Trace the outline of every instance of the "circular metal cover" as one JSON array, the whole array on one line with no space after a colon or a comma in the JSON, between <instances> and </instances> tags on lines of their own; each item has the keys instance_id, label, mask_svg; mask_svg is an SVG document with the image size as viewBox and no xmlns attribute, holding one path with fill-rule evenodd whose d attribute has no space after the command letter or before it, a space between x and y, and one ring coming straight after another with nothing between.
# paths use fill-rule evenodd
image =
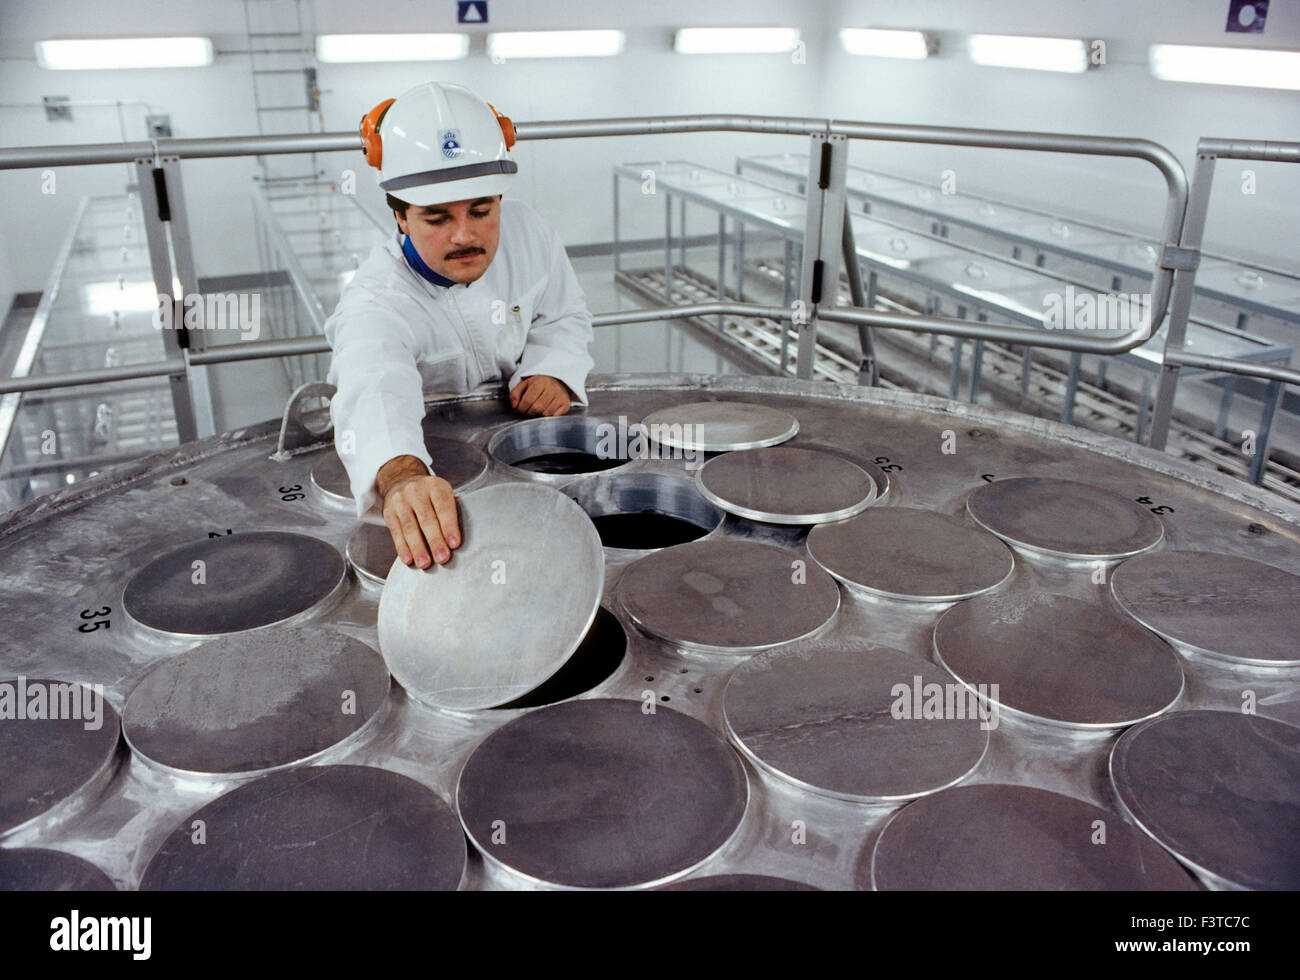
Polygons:
<instances>
[{"instance_id":1,"label":"circular metal cover","mask_svg":"<svg viewBox=\"0 0 1300 980\"><path fill-rule=\"evenodd\" d=\"M1268 666L1300 664L1300 576L1260 562L1224 554L1165 551L1124 561L1111 576L1111 591L1119 606L1142 625L1162 636L1184 644L1204 654L1238 663Z\"/></svg>"},{"instance_id":2,"label":"circular metal cover","mask_svg":"<svg viewBox=\"0 0 1300 980\"><path fill-rule=\"evenodd\" d=\"M981 721L976 699L946 671L919 658L883 646L855 650L819 649L811 652L762 654L741 666L727 683L723 700L724 723L731 740L757 767L808 790L838 798L859 801L897 800L939 790L960 781L980 763L988 744L988 721ZM926 712L925 703L943 705L948 688L952 712Z\"/></svg>"},{"instance_id":3,"label":"circular metal cover","mask_svg":"<svg viewBox=\"0 0 1300 980\"><path fill-rule=\"evenodd\" d=\"M339 500L353 500L348 474L336 450L330 449L313 467L311 473L311 481L326 495Z\"/></svg>"},{"instance_id":4,"label":"circular metal cover","mask_svg":"<svg viewBox=\"0 0 1300 980\"><path fill-rule=\"evenodd\" d=\"M361 730L386 703L390 677L382 659L366 644L331 629L290 628L271 632L240 634L211 641L153 668L132 691L123 710L123 733L132 750L151 763L186 773L256 773L303 762Z\"/></svg>"},{"instance_id":5,"label":"circular metal cover","mask_svg":"<svg viewBox=\"0 0 1300 980\"><path fill-rule=\"evenodd\" d=\"M1167 710L1181 694L1184 680L1179 657L1169 645L1126 618L1103 607L1068 596L1046 593L1005 593L978 597L955 605L942 616L935 629L934 648L940 662L965 683L987 695L1002 710L1072 729L1111 729L1133 724Z\"/></svg>"},{"instance_id":6,"label":"circular metal cover","mask_svg":"<svg viewBox=\"0 0 1300 980\"><path fill-rule=\"evenodd\" d=\"M810 554L819 564L841 580L874 593L894 598L931 601L955 601L994 589L1012 575L1014 563L1011 551L998 539L952 516L913 508L887 507L870 509L846 521L813 527L806 542Z\"/></svg>"},{"instance_id":7,"label":"circular metal cover","mask_svg":"<svg viewBox=\"0 0 1300 980\"><path fill-rule=\"evenodd\" d=\"M433 473L449 482L454 489L460 489L474 483L486 473L489 459L482 449L462 441L426 435L423 439L433 461ZM353 500L349 478L337 451L332 449L312 468L311 479L320 490L328 495L341 500Z\"/></svg>"},{"instance_id":8,"label":"circular metal cover","mask_svg":"<svg viewBox=\"0 0 1300 980\"><path fill-rule=\"evenodd\" d=\"M876 487L876 502L884 500L890 491L893 482L888 472L871 457L830 443L800 438L797 448L815 450L834 454L850 461L868 473ZM891 456L876 454L887 461Z\"/></svg>"},{"instance_id":9,"label":"circular metal cover","mask_svg":"<svg viewBox=\"0 0 1300 980\"><path fill-rule=\"evenodd\" d=\"M365 580L383 586L390 570L397 557L391 534L386 525L363 523L349 537L346 546L347 559L359 576Z\"/></svg>"},{"instance_id":10,"label":"circular metal cover","mask_svg":"<svg viewBox=\"0 0 1300 980\"><path fill-rule=\"evenodd\" d=\"M894 815L878 837L870 862L859 865L859 886L887 890L1196 890L1196 883L1176 862L1118 814L1064 795L1025 786L981 784L950 789L909 804Z\"/></svg>"},{"instance_id":11,"label":"circular metal cover","mask_svg":"<svg viewBox=\"0 0 1300 980\"><path fill-rule=\"evenodd\" d=\"M1110 491L1082 483L1048 478L1017 478L992 482L973 491L967 499L967 510L977 523L1008 542L1029 552L1068 558L1101 560L1123 558L1154 548L1163 538L1163 524L1149 510Z\"/></svg>"},{"instance_id":12,"label":"circular metal cover","mask_svg":"<svg viewBox=\"0 0 1300 980\"><path fill-rule=\"evenodd\" d=\"M1118 739L1111 753L1110 773L1118 798L1137 824L1184 863L1241 888L1291 890L1300 889L1300 728L1267 718L1230 711L1190 711L1173 713L1128 730Z\"/></svg>"},{"instance_id":13,"label":"circular metal cover","mask_svg":"<svg viewBox=\"0 0 1300 980\"><path fill-rule=\"evenodd\" d=\"M741 874L730 874L695 878L664 886L660 890L666 891L737 892L798 891L821 891L815 886L788 879L763 875Z\"/></svg>"},{"instance_id":14,"label":"circular metal cover","mask_svg":"<svg viewBox=\"0 0 1300 980\"><path fill-rule=\"evenodd\" d=\"M625 570L615 590L618 602L636 624L647 632L684 648L725 653L740 651L747 653L815 635L832 621L839 607L839 590L833 578L821 568L801 560L783 549L755 542L723 538L690 543L668 548L636 561Z\"/></svg>"},{"instance_id":15,"label":"circular metal cover","mask_svg":"<svg viewBox=\"0 0 1300 980\"><path fill-rule=\"evenodd\" d=\"M152 561L129 580L122 599L127 613L138 622L154 629L184 635L216 635L252 629L283 621L312 607L345 585L347 564L335 548L322 540L301 534L273 531L251 531L185 544Z\"/></svg>"},{"instance_id":16,"label":"circular metal cover","mask_svg":"<svg viewBox=\"0 0 1300 980\"><path fill-rule=\"evenodd\" d=\"M603 592L604 558L601 542L589 518L572 499L545 485L514 483L484 487L460 498L460 526L463 542L446 565L433 564L423 570L396 563L389 572L379 606L378 633L381 651L394 677L415 698L433 706L464 710L496 707L521 696L551 677L577 648L593 622Z\"/></svg>"},{"instance_id":17,"label":"circular metal cover","mask_svg":"<svg viewBox=\"0 0 1300 980\"><path fill-rule=\"evenodd\" d=\"M512 721L488 736L471 755L460 776L456 804L469 837L486 857L532 879L574 888L615 888L654 883L691 870L720 848L737 828L747 803L748 787L742 764L730 747L704 724L663 706L647 714L639 700L577 700L539 709Z\"/></svg>"},{"instance_id":18,"label":"circular metal cover","mask_svg":"<svg viewBox=\"0 0 1300 980\"><path fill-rule=\"evenodd\" d=\"M841 456L815 450L781 447L727 453L710 459L696 472L701 491L706 498L728 512L748 519L774 523L799 525L841 520L864 511L876 497L876 486L869 474Z\"/></svg>"},{"instance_id":19,"label":"circular metal cover","mask_svg":"<svg viewBox=\"0 0 1300 980\"><path fill-rule=\"evenodd\" d=\"M107 700L87 686L57 680L13 677L0 680L0 702L7 709L0 713L0 758L3 762L3 775L0 779L0 836L37 817L69 797L112 766L120 728L119 714ZM31 717L38 712L45 717Z\"/></svg>"},{"instance_id":20,"label":"circular metal cover","mask_svg":"<svg viewBox=\"0 0 1300 980\"><path fill-rule=\"evenodd\" d=\"M398 773L366 766L341 765L290 769L261 778L234 789L187 817L169 836L146 868L140 890L237 890L241 891L308 890L456 890L465 871L467 851L464 835L452 810L430 789ZM195 821L202 821L206 841L200 845L194 841Z\"/></svg>"},{"instance_id":21,"label":"circular metal cover","mask_svg":"<svg viewBox=\"0 0 1300 980\"><path fill-rule=\"evenodd\" d=\"M104 872L88 861L61 851L33 848L0 849L0 891L117 891L116 886Z\"/></svg>"},{"instance_id":22,"label":"circular metal cover","mask_svg":"<svg viewBox=\"0 0 1300 980\"><path fill-rule=\"evenodd\" d=\"M645 417L642 423L648 430L652 439L661 445L683 449L710 452L724 452L773 446L793 438L799 430L798 419L788 413L765 405L733 401L706 401L685 404L656 411Z\"/></svg>"}]
</instances>

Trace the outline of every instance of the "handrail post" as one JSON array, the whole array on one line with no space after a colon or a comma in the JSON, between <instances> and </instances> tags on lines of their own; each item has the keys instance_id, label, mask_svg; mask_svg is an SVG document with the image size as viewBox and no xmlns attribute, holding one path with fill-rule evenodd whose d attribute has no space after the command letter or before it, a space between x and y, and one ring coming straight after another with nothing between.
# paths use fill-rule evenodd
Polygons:
<instances>
[{"instance_id":1,"label":"handrail post","mask_svg":"<svg viewBox=\"0 0 1300 980\"><path fill-rule=\"evenodd\" d=\"M183 318L183 297L175 297L174 276L166 224L171 218L171 201L164 170L152 155L141 155L134 161L152 273L159 304L170 301L172 307L165 311L160 308L163 346L169 360L183 359L190 340ZM178 441L183 444L199 437L187 373L182 370L168 376L177 428Z\"/></svg>"},{"instance_id":2,"label":"handrail post","mask_svg":"<svg viewBox=\"0 0 1300 980\"><path fill-rule=\"evenodd\" d=\"M800 297L802 307L796 320L798 335L796 374L799 379L811 380L813 376L817 333L818 308L823 304L834 310L839 281L839 260L843 245L843 233L847 139L842 133L812 134L811 140Z\"/></svg>"}]
</instances>

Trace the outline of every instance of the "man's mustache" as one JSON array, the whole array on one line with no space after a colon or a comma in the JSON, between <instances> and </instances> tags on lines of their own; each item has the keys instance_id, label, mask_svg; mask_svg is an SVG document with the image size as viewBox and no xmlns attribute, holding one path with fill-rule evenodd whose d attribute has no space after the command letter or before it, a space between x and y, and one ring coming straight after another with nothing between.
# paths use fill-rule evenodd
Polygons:
<instances>
[{"instance_id":1,"label":"man's mustache","mask_svg":"<svg viewBox=\"0 0 1300 980\"><path fill-rule=\"evenodd\" d=\"M445 259L449 260L477 254L485 254L485 250L480 247L471 247L469 248L456 251L446 254Z\"/></svg>"}]
</instances>

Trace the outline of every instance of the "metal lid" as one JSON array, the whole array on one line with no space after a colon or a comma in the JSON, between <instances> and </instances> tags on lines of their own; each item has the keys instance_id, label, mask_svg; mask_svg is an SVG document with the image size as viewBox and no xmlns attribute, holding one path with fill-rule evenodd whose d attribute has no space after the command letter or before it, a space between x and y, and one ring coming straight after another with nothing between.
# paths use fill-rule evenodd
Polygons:
<instances>
[{"instance_id":1,"label":"metal lid","mask_svg":"<svg viewBox=\"0 0 1300 980\"><path fill-rule=\"evenodd\" d=\"M868 861L858 865L859 886L887 890L1197 890L1196 882L1176 862L1118 814L1065 795L1026 786L985 784L954 788L913 802L896 813L882 831Z\"/></svg>"},{"instance_id":2,"label":"metal lid","mask_svg":"<svg viewBox=\"0 0 1300 980\"><path fill-rule=\"evenodd\" d=\"M956 601L994 589L1012 575L1014 564L1012 553L999 539L953 516L915 508L885 507L870 509L846 521L819 525L811 530L807 540L808 551L817 562L841 580L882 596L925 601Z\"/></svg>"},{"instance_id":3,"label":"metal lid","mask_svg":"<svg viewBox=\"0 0 1300 980\"><path fill-rule=\"evenodd\" d=\"M1180 697L1185 682L1180 658L1169 645L1126 618L1106 608L1068 596L1048 593L1000 593L970 599L947 610L934 629L934 649L941 665L1007 712L1070 729L1109 729L1129 725L1165 711Z\"/></svg>"},{"instance_id":4,"label":"metal lid","mask_svg":"<svg viewBox=\"0 0 1300 980\"><path fill-rule=\"evenodd\" d=\"M866 646L851 650L830 648L759 655L741 666L727 684L723 699L724 724L732 741L756 766L804 789L842 799L865 802L902 799L932 792L957 783L978 765L988 745L991 719L981 720L977 699L945 670L919 658L886 647ZM934 717L923 705L937 689L940 703L953 706L953 717Z\"/></svg>"},{"instance_id":5,"label":"metal lid","mask_svg":"<svg viewBox=\"0 0 1300 980\"><path fill-rule=\"evenodd\" d=\"M129 695L123 710L123 733L132 750L150 763L185 773L257 773L303 762L360 731L385 706L390 677L381 657L362 642L330 629L291 628L278 631L238 634L208 642L151 670Z\"/></svg>"},{"instance_id":6,"label":"metal lid","mask_svg":"<svg viewBox=\"0 0 1300 980\"><path fill-rule=\"evenodd\" d=\"M773 446L793 438L799 430L799 422L792 414L764 405L734 401L707 401L690 403L659 410L645 417L642 423L652 440L662 445L676 448L709 452L722 452Z\"/></svg>"},{"instance_id":7,"label":"metal lid","mask_svg":"<svg viewBox=\"0 0 1300 980\"><path fill-rule=\"evenodd\" d=\"M830 624L840 605L839 589L831 575L784 549L755 542L722 538L670 547L641 559L626 568L614 592L620 605L643 630L678 646L712 653L752 652L814 635Z\"/></svg>"},{"instance_id":8,"label":"metal lid","mask_svg":"<svg viewBox=\"0 0 1300 980\"><path fill-rule=\"evenodd\" d=\"M383 586L393 564L397 561L397 553L389 530L385 524L362 523L349 537L346 546L346 558L361 580Z\"/></svg>"},{"instance_id":9,"label":"metal lid","mask_svg":"<svg viewBox=\"0 0 1300 980\"><path fill-rule=\"evenodd\" d=\"M702 495L728 512L748 519L781 524L800 525L842 520L864 511L876 497L876 484L865 471L841 456L825 452L791 447L779 447L727 453L709 460L697 473Z\"/></svg>"},{"instance_id":10,"label":"metal lid","mask_svg":"<svg viewBox=\"0 0 1300 980\"><path fill-rule=\"evenodd\" d=\"M571 498L541 484L512 483L485 487L459 498L459 518L463 544L446 565L419 569L396 562L389 573L380 602L378 625L379 646L392 674L414 698L434 706L462 710L491 708L520 697L552 676L574 652L592 624L603 591L604 557L600 540L589 518Z\"/></svg>"},{"instance_id":11,"label":"metal lid","mask_svg":"<svg viewBox=\"0 0 1300 980\"><path fill-rule=\"evenodd\" d=\"M967 510L977 523L1008 542L1029 552L1067 558L1104 560L1127 557L1154 548L1164 537L1162 522L1145 507L1107 490L1074 481L1032 477L1000 480L975 489L967 498Z\"/></svg>"},{"instance_id":12,"label":"metal lid","mask_svg":"<svg viewBox=\"0 0 1300 980\"><path fill-rule=\"evenodd\" d=\"M456 890L463 876L467 859L465 839L454 813L431 789L403 775L369 766L340 765L289 769L244 784L190 815L168 836L145 870L140 890L285 890ZM204 846L194 845L194 821L202 821L207 830Z\"/></svg>"},{"instance_id":13,"label":"metal lid","mask_svg":"<svg viewBox=\"0 0 1300 980\"><path fill-rule=\"evenodd\" d=\"M1130 559L1119 566L1111 576L1111 590L1119 606L1141 624L1167 639L1180 642L1203 654L1232 662L1265 666L1300 665L1300 576L1257 561L1224 554L1166 551Z\"/></svg>"},{"instance_id":14,"label":"metal lid","mask_svg":"<svg viewBox=\"0 0 1300 980\"><path fill-rule=\"evenodd\" d=\"M641 701L594 699L573 701L542 708L511 721L487 737L472 754L460 774L456 802L465 830L483 856L533 880L577 888L617 888L654 883L691 870L720 848L738 827L749 796L743 764L728 745L703 723L661 705L647 712Z\"/></svg>"},{"instance_id":15,"label":"metal lid","mask_svg":"<svg viewBox=\"0 0 1300 980\"><path fill-rule=\"evenodd\" d=\"M792 891L821 891L816 886L784 878L763 875L743 874L732 874L693 878L660 887L662 891L741 892Z\"/></svg>"},{"instance_id":16,"label":"metal lid","mask_svg":"<svg viewBox=\"0 0 1300 980\"><path fill-rule=\"evenodd\" d=\"M124 590L123 602L127 613L138 622L153 629L190 636L224 634L281 623L313 607L346 586L346 562L335 548L322 540L301 534L275 531L249 531L193 542L168 552L134 575Z\"/></svg>"},{"instance_id":17,"label":"metal lid","mask_svg":"<svg viewBox=\"0 0 1300 980\"><path fill-rule=\"evenodd\" d=\"M478 482L488 470L488 458L483 450L466 442L425 434L424 439L425 445L433 461L433 472L450 483L454 490L465 489ZM311 480L324 494L339 500L353 500L349 478L338 453L332 449L312 468Z\"/></svg>"},{"instance_id":18,"label":"metal lid","mask_svg":"<svg viewBox=\"0 0 1300 980\"><path fill-rule=\"evenodd\" d=\"M0 719L0 757L3 761L3 776L0 780L0 836L22 826L73 795L112 767L120 729L119 714L101 693L85 685L43 678L9 677L0 679L0 695L10 702L14 716ZM38 703L41 717L34 717Z\"/></svg>"},{"instance_id":19,"label":"metal lid","mask_svg":"<svg viewBox=\"0 0 1300 980\"><path fill-rule=\"evenodd\" d=\"M1118 739L1110 756L1110 775L1120 802L1142 829L1186 864L1236 888L1279 890L1300 889L1300 729L1272 719L1230 711L1190 711L1173 713L1132 728Z\"/></svg>"},{"instance_id":20,"label":"metal lid","mask_svg":"<svg viewBox=\"0 0 1300 980\"><path fill-rule=\"evenodd\" d=\"M66 852L36 848L0 848L0 891L117 891L112 880L94 864Z\"/></svg>"}]
</instances>

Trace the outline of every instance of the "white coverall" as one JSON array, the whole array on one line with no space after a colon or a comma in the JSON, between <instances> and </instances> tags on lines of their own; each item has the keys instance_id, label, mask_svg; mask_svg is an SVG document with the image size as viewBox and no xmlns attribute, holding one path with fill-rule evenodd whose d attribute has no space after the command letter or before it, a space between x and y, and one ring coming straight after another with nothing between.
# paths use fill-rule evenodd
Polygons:
<instances>
[{"instance_id":1,"label":"white coverall","mask_svg":"<svg viewBox=\"0 0 1300 980\"><path fill-rule=\"evenodd\" d=\"M441 287L416 274L403 254L400 236L375 249L359 267L324 329L333 353L327 381L339 389L329 405L339 454L347 470L359 517L379 515L382 504L374 488L377 471L398 455L412 455L433 468L423 440L424 392L463 393L484 382L508 378L511 390L526 377L546 374L565 383L585 406L585 381L593 363L587 348L592 337L591 314L558 235L528 204L502 198L499 248L485 274L472 283Z\"/></svg>"}]
</instances>

